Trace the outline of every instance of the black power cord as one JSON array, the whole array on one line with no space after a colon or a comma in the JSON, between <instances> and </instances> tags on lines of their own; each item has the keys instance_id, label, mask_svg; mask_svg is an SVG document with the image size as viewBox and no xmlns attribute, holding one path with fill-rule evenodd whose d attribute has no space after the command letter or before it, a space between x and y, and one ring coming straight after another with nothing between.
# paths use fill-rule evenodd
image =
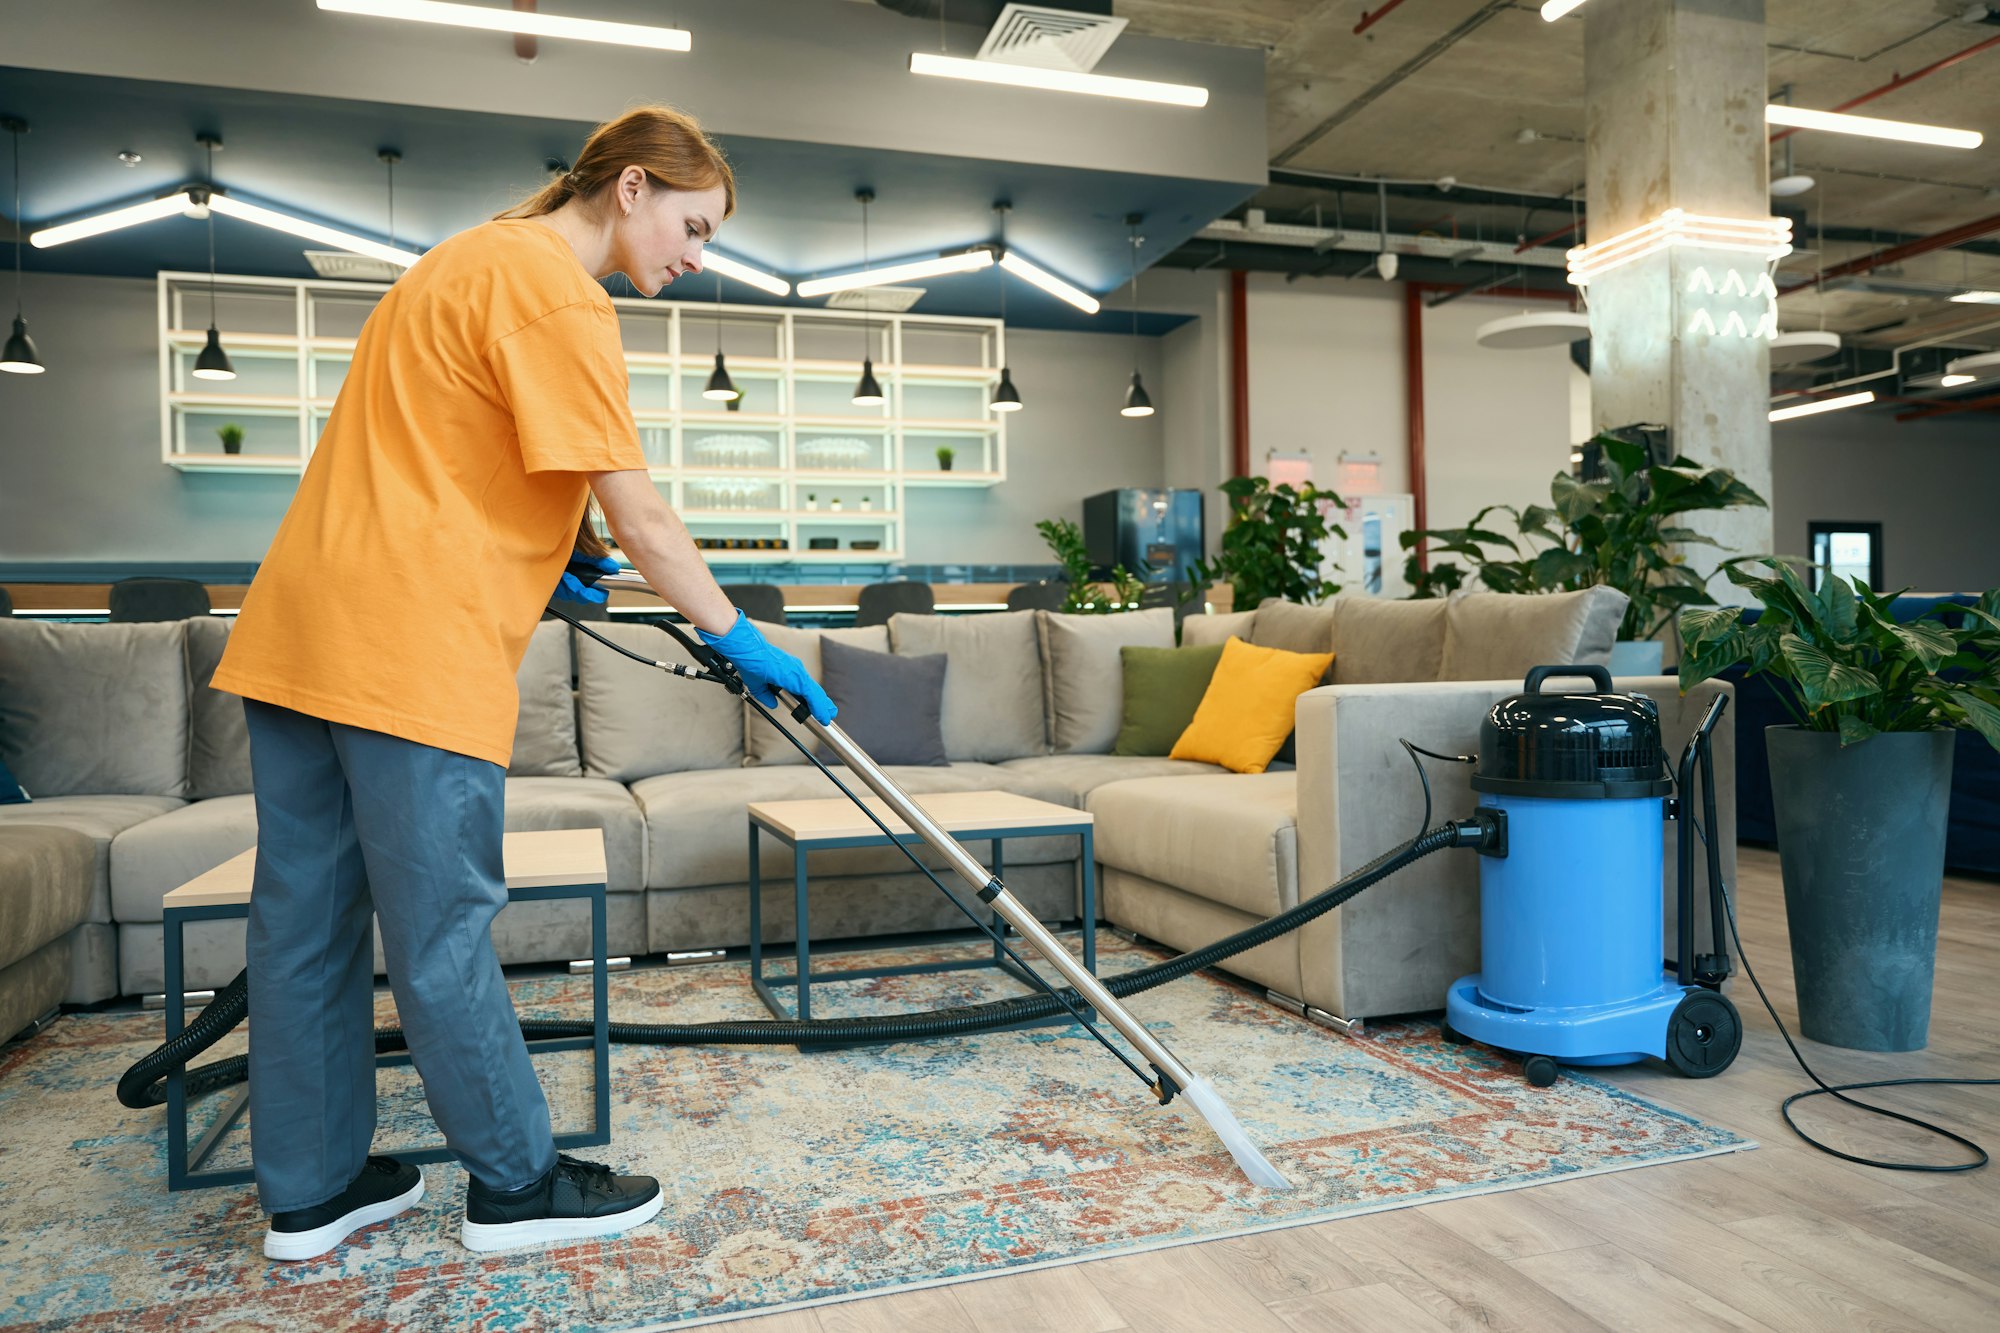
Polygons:
<instances>
[{"instance_id":1,"label":"black power cord","mask_svg":"<svg viewBox=\"0 0 2000 1333\"><path fill-rule=\"evenodd\" d=\"M1432 815L1432 795L1426 772L1419 756L1427 757L1450 763L1477 764L1477 755L1448 755L1437 753L1416 745L1406 738L1399 738L1399 743L1406 751L1416 769L1422 785L1424 800L1424 813L1418 829L1419 835L1429 828Z\"/></svg>"},{"instance_id":2,"label":"black power cord","mask_svg":"<svg viewBox=\"0 0 2000 1333\"><path fill-rule=\"evenodd\" d=\"M1871 1168L1930 1173L1951 1173L1980 1169L1990 1161L1987 1150L1967 1137L1923 1119L1849 1097L1848 1092L1877 1088L1905 1086L2000 1086L2000 1078L1907 1077L1830 1085L1809 1065L1758 980L1745 951L1736 922L1734 896L1726 884L1722 887L1728 927L1745 973L1799 1067L1810 1077L1817 1087L1792 1094L1781 1103L1781 1116L1794 1134L1810 1146L1829 1155ZM1864 1111L1899 1121L1959 1144L1976 1154L1976 1160L1947 1164L1939 1164L1875 1159L1844 1152L1818 1140L1801 1128L1792 1117L1792 1106L1804 1098L1827 1095ZM1698 819L1692 825L1706 845L1709 835Z\"/></svg>"}]
</instances>

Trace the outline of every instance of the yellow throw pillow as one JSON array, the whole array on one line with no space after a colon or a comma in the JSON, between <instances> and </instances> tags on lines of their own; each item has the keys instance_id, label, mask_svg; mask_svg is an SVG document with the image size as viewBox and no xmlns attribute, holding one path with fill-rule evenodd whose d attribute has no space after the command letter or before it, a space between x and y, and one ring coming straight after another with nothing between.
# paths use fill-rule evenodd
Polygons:
<instances>
[{"instance_id":1,"label":"yellow throw pillow","mask_svg":"<svg viewBox=\"0 0 2000 1333\"><path fill-rule=\"evenodd\" d=\"M1319 684L1334 659L1334 653L1300 653L1256 646L1233 636L1226 641L1221 658L1193 718L1172 749L1170 758L1211 762L1238 773L1262 773L1293 729L1296 697Z\"/></svg>"}]
</instances>

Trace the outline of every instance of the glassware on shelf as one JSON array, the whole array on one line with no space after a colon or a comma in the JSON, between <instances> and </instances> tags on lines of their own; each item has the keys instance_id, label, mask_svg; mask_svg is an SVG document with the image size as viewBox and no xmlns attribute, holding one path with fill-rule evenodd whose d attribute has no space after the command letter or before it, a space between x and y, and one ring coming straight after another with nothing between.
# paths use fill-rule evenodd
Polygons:
<instances>
[{"instance_id":1,"label":"glassware on shelf","mask_svg":"<svg viewBox=\"0 0 2000 1333\"><path fill-rule=\"evenodd\" d=\"M706 510L759 510L771 508L772 482L760 479L705 478L688 481L687 490L691 505Z\"/></svg>"},{"instance_id":2,"label":"glassware on shelf","mask_svg":"<svg viewBox=\"0 0 2000 1333\"><path fill-rule=\"evenodd\" d=\"M754 435L720 433L700 437L688 443L690 461L700 466L743 468L774 465L775 443L767 438Z\"/></svg>"},{"instance_id":3,"label":"glassware on shelf","mask_svg":"<svg viewBox=\"0 0 2000 1333\"><path fill-rule=\"evenodd\" d=\"M821 436L802 439L797 446L799 466L818 469L859 469L875 457L876 442L858 437Z\"/></svg>"}]
</instances>

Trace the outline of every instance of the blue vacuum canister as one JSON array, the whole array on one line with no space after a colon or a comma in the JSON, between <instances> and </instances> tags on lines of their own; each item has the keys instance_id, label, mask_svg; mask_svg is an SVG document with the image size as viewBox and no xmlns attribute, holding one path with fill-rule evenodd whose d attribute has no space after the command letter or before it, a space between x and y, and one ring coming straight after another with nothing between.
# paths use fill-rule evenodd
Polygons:
<instances>
[{"instance_id":1,"label":"blue vacuum canister","mask_svg":"<svg viewBox=\"0 0 2000 1333\"><path fill-rule=\"evenodd\" d=\"M1739 1015L1719 988L1732 969L1723 939L1709 737L1727 699L1719 696L1681 757L1678 798L1663 755L1657 706L1643 695L1615 693L1609 671L1600 666L1543 666L1528 673L1523 692L1496 703L1481 725L1478 765L1471 783L1483 807L1504 816L1505 845L1481 851L1481 972L1456 981L1448 990L1445 1035L1523 1054L1527 1080L1540 1087L1554 1082L1559 1064L1609 1067L1657 1057L1689 1077L1712 1077L1732 1062L1742 1041ZM1693 952L1693 785L1698 765L1702 782L1713 953ZM1662 962L1663 820L1678 820L1677 913L1679 957L1667 971ZM1589 677L1595 693L1543 693L1547 679Z\"/></svg>"}]
</instances>

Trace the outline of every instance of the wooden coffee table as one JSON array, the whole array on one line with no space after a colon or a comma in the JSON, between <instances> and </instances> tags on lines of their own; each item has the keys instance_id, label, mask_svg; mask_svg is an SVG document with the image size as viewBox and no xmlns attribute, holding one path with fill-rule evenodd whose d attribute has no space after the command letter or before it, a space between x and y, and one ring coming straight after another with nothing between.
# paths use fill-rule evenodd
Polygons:
<instances>
[{"instance_id":1,"label":"wooden coffee table","mask_svg":"<svg viewBox=\"0 0 2000 1333\"><path fill-rule=\"evenodd\" d=\"M589 1049L594 1053L594 1123L591 1129L556 1134L555 1143L560 1148L600 1146L610 1142L606 899L606 862L601 828L506 833L503 839L503 864L510 901L586 898L591 906L594 991L593 1036L528 1040L531 1053ZM248 917L257 849L253 847L168 893L163 900L167 1041L184 1030L183 935L189 921ZM191 1149L189 1145L185 1077L178 1067L167 1078L169 1191L248 1182L255 1177L251 1168L201 1169L202 1163L247 1106L247 1086L238 1088ZM415 1163L455 1160L448 1148L395 1149L397 1158ZM407 1051L377 1054L378 1068L411 1063Z\"/></svg>"},{"instance_id":2,"label":"wooden coffee table","mask_svg":"<svg viewBox=\"0 0 2000 1333\"><path fill-rule=\"evenodd\" d=\"M845 797L754 803L748 805L751 980L754 990L773 1014L783 1020L812 1018L810 983L998 967L1037 991L1041 985L1006 956L996 938L990 958L877 968L813 970L810 957L808 858L811 851L889 845L890 839ZM996 877L1004 877L1003 845L1010 838L1072 834L1080 838L1083 964L1095 976L1096 886L1094 872L1094 816L1084 811L998 790L912 795L914 802L959 842L986 841L991 844L990 868ZM762 945L760 835L770 835L793 849L795 916L794 972L765 975ZM898 843L923 845L921 836L908 828L879 798L870 796L865 803L895 834ZM796 987L797 1005L795 1013L776 992ZM1010 929L996 913L990 920L1003 939ZM961 888L949 870L937 872L948 888ZM1070 1023L1068 1014L1044 1022Z\"/></svg>"}]
</instances>

